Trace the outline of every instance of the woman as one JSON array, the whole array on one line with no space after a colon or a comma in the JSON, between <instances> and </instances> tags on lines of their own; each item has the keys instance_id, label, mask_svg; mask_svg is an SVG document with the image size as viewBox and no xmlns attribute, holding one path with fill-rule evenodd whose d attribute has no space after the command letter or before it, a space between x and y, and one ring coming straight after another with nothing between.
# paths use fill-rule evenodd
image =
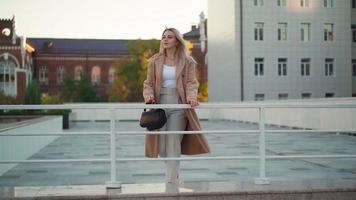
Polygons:
<instances>
[{"instance_id":1,"label":"woman","mask_svg":"<svg viewBox=\"0 0 356 200\"><path fill-rule=\"evenodd\" d=\"M159 130L164 131L200 131L201 127L194 108L199 105L197 99L198 84L195 75L195 61L188 53L185 43L180 33L175 28L166 28L163 33L159 53L151 57L147 72L147 78L144 82L143 96L145 103L176 104L190 104L191 109L165 109L167 117L167 123ZM210 152L207 142L204 136L200 134L174 134L167 135L150 134L146 136L145 151L146 157L156 157L160 154L160 157L180 157L181 154L192 155L206 153ZM179 181L179 161L166 161L166 171L165 182L168 184L174 184L178 185Z\"/></svg>"}]
</instances>

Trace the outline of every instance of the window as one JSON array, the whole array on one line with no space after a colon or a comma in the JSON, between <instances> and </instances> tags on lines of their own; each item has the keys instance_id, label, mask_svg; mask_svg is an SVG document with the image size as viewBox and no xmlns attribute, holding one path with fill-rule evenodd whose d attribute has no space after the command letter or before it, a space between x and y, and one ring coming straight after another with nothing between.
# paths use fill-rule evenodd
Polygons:
<instances>
[{"instance_id":1,"label":"window","mask_svg":"<svg viewBox=\"0 0 356 200\"><path fill-rule=\"evenodd\" d=\"M263 39L263 31L264 23L255 23L254 36L255 40L258 41L262 41Z\"/></svg>"},{"instance_id":2,"label":"window","mask_svg":"<svg viewBox=\"0 0 356 200\"><path fill-rule=\"evenodd\" d=\"M101 72L100 74L101 71L99 66L95 66L92 68L91 79L93 85L97 85L100 84L100 76Z\"/></svg>"},{"instance_id":3,"label":"window","mask_svg":"<svg viewBox=\"0 0 356 200\"><path fill-rule=\"evenodd\" d=\"M325 76L333 76L334 74L334 59L330 58L326 58L325 61Z\"/></svg>"},{"instance_id":4,"label":"window","mask_svg":"<svg viewBox=\"0 0 356 200\"><path fill-rule=\"evenodd\" d=\"M280 100L284 100L288 99L288 94L286 93L282 93L278 94L279 101Z\"/></svg>"},{"instance_id":5,"label":"window","mask_svg":"<svg viewBox=\"0 0 356 200\"><path fill-rule=\"evenodd\" d=\"M287 76L287 59L285 58L278 58L278 76Z\"/></svg>"},{"instance_id":6,"label":"window","mask_svg":"<svg viewBox=\"0 0 356 200\"><path fill-rule=\"evenodd\" d=\"M311 93L302 93L302 99L310 99L311 97Z\"/></svg>"},{"instance_id":7,"label":"window","mask_svg":"<svg viewBox=\"0 0 356 200\"><path fill-rule=\"evenodd\" d=\"M39 80L40 84L48 84L48 70L47 66L41 66L39 70Z\"/></svg>"},{"instance_id":8,"label":"window","mask_svg":"<svg viewBox=\"0 0 356 200\"><path fill-rule=\"evenodd\" d=\"M264 74L264 58L255 58L255 68L254 72L255 76L263 76Z\"/></svg>"},{"instance_id":9,"label":"window","mask_svg":"<svg viewBox=\"0 0 356 200\"><path fill-rule=\"evenodd\" d=\"M325 97L327 98L331 98L334 97L334 93L325 93Z\"/></svg>"},{"instance_id":10,"label":"window","mask_svg":"<svg viewBox=\"0 0 356 200\"><path fill-rule=\"evenodd\" d=\"M324 26L324 41L333 41L333 24L327 23L325 23Z\"/></svg>"},{"instance_id":11,"label":"window","mask_svg":"<svg viewBox=\"0 0 356 200\"><path fill-rule=\"evenodd\" d=\"M287 40L287 23L278 23L278 36L277 36L279 41L283 40Z\"/></svg>"},{"instance_id":12,"label":"window","mask_svg":"<svg viewBox=\"0 0 356 200\"><path fill-rule=\"evenodd\" d=\"M352 71L354 72L352 72L354 77L356 77L356 59L353 59L352 62Z\"/></svg>"},{"instance_id":13,"label":"window","mask_svg":"<svg viewBox=\"0 0 356 200\"><path fill-rule=\"evenodd\" d=\"M263 94L255 94L255 101L263 101L265 97L265 95Z\"/></svg>"},{"instance_id":14,"label":"window","mask_svg":"<svg viewBox=\"0 0 356 200\"><path fill-rule=\"evenodd\" d=\"M309 0L300 0L300 6L303 7L309 7Z\"/></svg>"},{"instance_id":15,"label":"window","mask_svg":"<svg viewBox=\"0 0 356 200\"><path fill-rule=\"evenodd\" d=\"M81 79L82 74L83 76L83 70L82 66L76 66L75 68L74 75L74 79L78 81L82 80Z\"/></svg>"},{"instance_id":16,"label":"window","mask_svg":"<svg viewBox=\"0 0 356 200\"><path fill-rule=\"evenodd\" d=\"M301 76L310 76L310 58L304 58L302 59L301 60Z\"/></svg>"},{"instance_id":17,"label":"window","mask_svg":"<svg viewBox=\"0 0 356 200\"><path fill-rule=\"evenodd\" d=\"M356 8L356 0L352 0L352 8Z\"/></svg>"},{"instance_id":18,"label":"window","mask_svg":"<svg viewBox=\"0 0 356 200\"><path fill-rule=\"evenodd\" d=\"M4 95L14 96L17 94L16 87L16 67L15 63L9 60L5 60L0 62L0 91L2 91L6 94Z\"/></svg>"},{"instance_id":19,"label":"window","mask_svg":"<svg viewBox=\"0 0 356 200\"><path fill-rule=\"evenodd\" d=\"M324 7L331 8L335 7L334 6L334 0L324 0Z\"/></svg>"},{"instance_id":20,"label":"window","mask_svg":"<svg viewBox=\"0 0 356 200\"><path fill-rule=\"evenodd\" d=\"M285 7L286 5L286 0L277 0L277 6L280 7Z\"/></svg>"},{"instance_id":21,"label":"window","mask_svg":"<svg viewBox=\"0 0 356 200\"><path fill-rule=\"evenodd\" d=\"M310 41L310 23L302 23L301 26L301 41L305 42Z\"/></svg>"},{"instance_id":22,"label":"window","mask_svg":"<svg viewBox=\"0 0 356 200\"><path fill-rule=\"evenodd\" d=\"M354 24L351 26L352 30L352 42L356 43L356 24Z\"/></svg>"},{"instance_id":23,"label":"window","mask_svg":"<svg viewBox=\"0 0 356 200\"><path fill-rule=\"evenodd\" d=\"M113 67L109 69L109 78L108 82L110 83L114 83L116 72L115 67L114 69Z\"/></svg>"},{"instance_id":24,"label":"window","mask_svg":"<svg viewBox=\"0 0 356 200\"><path fill-rule=\"evenodd\" d=\"M254 0L254 6L263 6L263 2L264 4L263 0Z\"/></svg>"},{"instance_id":25,"label":"window","mask_svg":"<svg viewBox=\"0 0 356 200\"><path fill-rule=\"evenodd\" d=\"M62 85L63 84L64 74L64 66L58 66L57 69L57 83L58 85Z\"/></svg>"}]
</instances>

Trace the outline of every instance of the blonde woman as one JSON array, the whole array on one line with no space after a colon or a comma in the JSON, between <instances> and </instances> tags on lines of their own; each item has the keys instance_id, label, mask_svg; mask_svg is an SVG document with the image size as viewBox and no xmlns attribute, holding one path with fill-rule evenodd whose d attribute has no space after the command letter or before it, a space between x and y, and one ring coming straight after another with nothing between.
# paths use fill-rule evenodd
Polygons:
<instances>
[{"instance_id":1,"label":"blonde woman","mask_svg":"<svg viewBox=\"0 0 356 200\"><path fill-rule=\"evenodd\" d=\"M196 63L193 58L189 55L186 46L182 37L178 30L173 28L168 28L163 31L160 47L160 51L150 59L147 74L147 78L144 82L143 96L145 103L174 104L188 104L192 107L189 109L165 109L167 117L167 122L164 127L158 130L165 131L200 131L201 127L194 108L199 105L197 97L198 84L195 75L195 67ZM181 154L191 155L209 153L210 151L207 141L203 135L199 134L161 134L146 134L145 151L145 156L150 157L180 157ZM166 161L165 184L179 186L179 161Z\"/></svg>"}]
</instances>

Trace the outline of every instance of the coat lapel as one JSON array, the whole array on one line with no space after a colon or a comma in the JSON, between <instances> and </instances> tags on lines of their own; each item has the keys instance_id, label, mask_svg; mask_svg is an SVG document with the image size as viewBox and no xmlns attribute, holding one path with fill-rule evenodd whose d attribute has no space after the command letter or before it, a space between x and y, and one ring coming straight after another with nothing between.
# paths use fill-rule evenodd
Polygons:
<instances>
[{"instance_id":1,"label":"coat lapel","mask_svg":"<svg viewBox=\"0 0 356 200\"><path fill-rule=\"evenodd\" d=\"M183 70L184 69L185 61L182 61L178 63L176 67L176 79L178 85L178 83L179 77Z\"/></svg>"},{"instance_id":2,"label":"coat lapel","mask_svg":"<svg viewBox=\"0 0 356 200\"><path fill-rule=\"evenodd\" d=\"M164 60L164 56L161 55L156 61L156 68L157 72L156 73L157 77L156 78L156 85L157 95L156 93L158 100L159 98L160 90L161 86L161 82L163 74L163 68Z\"/></svg>"}]
</instances>

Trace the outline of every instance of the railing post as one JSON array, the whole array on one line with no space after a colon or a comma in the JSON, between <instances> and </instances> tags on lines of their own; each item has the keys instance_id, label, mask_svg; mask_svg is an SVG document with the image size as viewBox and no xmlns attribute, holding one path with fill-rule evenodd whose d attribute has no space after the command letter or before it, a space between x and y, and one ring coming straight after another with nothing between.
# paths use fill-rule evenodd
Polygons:
<instances>
[{"instance_id":1,"label":"railing post","mask_svg":"<svg viewBox=\"0 0 356 200\"><path fill-rule=\"evenodd\" d=\"M116 171L116 139L115 120L115 109L111 109L109 110L110 114L110 169L111 179L110 181L106 183L106 187L109 188L114 188L118 189L121 188L121 183L116 180L117 176Z\"/></svg>"},{"instance_id":2,"label":"railing post","mask_svg":"<svg viewBox=\"0 0 356 200\"><path fill-rule=\"evenodd\" d=\"M260 108L259 106L259 128L260 132L259 141L259 166L260 170L259 174L260 174L259 178L255 178L255 184L269 184L270 182L268 178L266 178L266 149L265 142L266 144L265 137L265 109L262 105Z\"/></svg>"}]
</instances>

